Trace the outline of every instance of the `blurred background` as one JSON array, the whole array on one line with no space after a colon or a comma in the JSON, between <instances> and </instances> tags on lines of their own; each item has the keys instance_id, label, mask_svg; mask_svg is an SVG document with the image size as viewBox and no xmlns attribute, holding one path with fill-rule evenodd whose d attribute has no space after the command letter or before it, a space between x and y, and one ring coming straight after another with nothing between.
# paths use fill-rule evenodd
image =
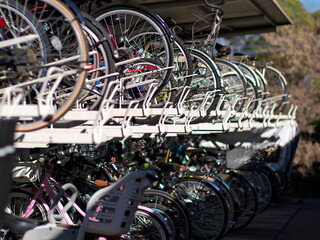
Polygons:
<instances>
[{"instance_id":1,"label":"blurred background","mask_svg":"<svg viewBox=\"0 0 320 240\"><path fill-rule=\"evenodd\" d=\"M218 42L231 46L233 53L242 53L250 55L257 56L262 60L273 61L275 66L282 71L288 82L288 91L291 96L290 102L298 105L297 115L297 119L301 133L299 145L294 162L293 173L290 183L289 191L293 194L315 194L320 196L320 99L320 0L276 0L291 19L294 24L277 27L277 31L272 33L238 36L220 39Z\"/></svg>"}]
</instances>

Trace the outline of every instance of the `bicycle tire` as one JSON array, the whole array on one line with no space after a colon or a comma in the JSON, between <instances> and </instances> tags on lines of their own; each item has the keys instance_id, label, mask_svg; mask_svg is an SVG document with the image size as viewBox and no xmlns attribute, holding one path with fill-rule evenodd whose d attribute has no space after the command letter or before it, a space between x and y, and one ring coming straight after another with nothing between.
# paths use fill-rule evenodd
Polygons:
<instances>
[{"instance_id":1,"label":"bicycle tire","mask_svg":"<svg viewBox=\"0 0 320 240\"><path fill-rule=\"evenodd\" d=\"M175 89L175 93L174 97L170 98L170 102L174 104L178 103L182 94L184 93L184 88L190 86L192 79L193 67L192 62L192 58L190 52L188 48L181 39L175 36L174 35L173 53L174 57L173 64L175 66L175 70L172 72L172 76L169 81L171 89Z\"/></svg>"},{"instance_id":2,"label":"bicycle tire","mask_svg":"<svg viewBox=\"0 0 320 240\"><path fill-rule=\"evenodd\" d=\"M252 78L246 76L246 104L245 102L246 109L249 113L253 113L257 108L260 100L259 98L258 89L256 85L254 83Z\"/></svg>"},{"instance_id":3,"label":"bicycle tire","mask_svg":"<svg viewBox=\"0 0 320 240\"><path fill-rule=\"evenodd\" d=\"M147 189L144 193L144 197L140 204L145 206L154 208L159 209L167 213L172 220L174 225L174 239L179 240L186 240L190 239L190 223L186 208L180 201L173 196L167 192L161 190L153 189Z\"/></svg>"},{"instance_id":4,"label":"bicycle tire","mask_svg":"<svg viewBox=\"0 0 320 240\"><path fill-rule=\"evenodd\" d=\"M258 201L258 213L260 213L264 211L269 205L272 197L272 187L271 183L269 179L263 171L241 171L240 173L244 175L246 177L252 182L255 189L257 193Z\"/></svg>"},{"instance_id":5,"label":"bicycle tire","mask_svg":"<svg viewBox=\"0 0 320 240\"><path fill-rule=\"evenodd\" d=\"M90 69L88 72L84 87L79 96L77 102L81 107L81 109L94 110L99 109L100 105L107 93L108 85L109 83L114 81L114 77L104 78L102 77L115 72L115 65L111 50L107 41L108 36L104 34L103 29L99 22L89 15L85 13L82 13L86 23L81 25L82 28L88 41L88 49ZM57 120L53 126L57 128L67 128L76 126L81 124L86 121L79 121ZM98 79L95 81L93 80Z\"/></svg>"},{"instance_id":6,"label":"bicycle tire","mask_svg":"<svg viewBox=\"0 0 320 240\"><path fill-rule=\"evenodd\" d=\"M155 208L150 208L153 210L158 213L163 217L165 221L172 233L171 234L170 240L174 240L175 238L175 226L172 220L168 214L162 210Z\"/></svg>"},{"instance_id":7,"label":"bicycle tire","mask_svg":"<svg viewBox=\"0 0 320 240\"><path fill-rule=\"evenodd\" d=\"M234 105L234 109L236 111L240 112L243 108L245 104L247 95L246 90L246 79L243 73L236 65L229 61L223 59L217 58L216 62L223 77L223 82L225 91L227 94L226 100L230 102L227 106ZM237 101L235 106L234 101L235 100Z\"/></svg>"},{"instance_id":8,"label":"bicycle tire","mask_svg":"<svg viewBox=\"0 0 320 240\"><path fill-rule=\"evenodd\" d=\"M38 27L47 34L51 44L48 44L44 47L50 49L50 54L46 57L46 61L36 67L43 70L41 77L32 78L33 81L28 80L27 83L20 83L15 86L24 89L24 92L29 94L26 101L20 101L19 104L22 105L33 103L39 110L40 114L31 112L37 116L20 117L15 131L33 131L45 127L61 118L71 107L77 99L82 89L86 77L88 56L87 44L78 21L70 9L58 0L43 0L39 1L23 1L23 5L13 4L16 8L24 16L31 8L31 18L34 22L39 23ZM64 27L59 29L57 25L62 22ZM35 79L37 84L32 87L29 86L34 83ZM72 52L72 46L76 46L75 51ZM70 45L68 45L68 50L66 50L67 40ZM6 0L0 4L9 3ZM72 41L77 44L71 45ZM69 30L67 33L62 30ZM41 80L44 75L45 79ZM51 71L52 67L56 67ZM62 70L67 68L67 71ZM48 80L54 78L52 81Z\"/></svg>"},{"instance_id":9,"label":"bicycle tire","mask_svg":"<svg viewBox=\"0 0 320 240\"><path fill-rule=\"evenodd\" d=\"M255 71L250 67L248 65L241 62L235 62L235 63L243 73L246 79L247 85L246 83L247 94L246 94L248 99L249 98L253 100L250 105L250 106L247 107L247 112L252 113L257 108L258 104L258 100L262 100L263 96L265 95L266 89L263 79L261 79Z\"/></svg>"},{"instance_id":10,"label":"bicycle tire","mask_svg":"<svg viewBox=\"0 0 320 240\"><path fill-rule=\"evenodd\" d=\"M263 99L267 98L269 93L268 94L267 87L267 83L264 77L260 71L255 67L252 67L255 74L259 82L260 86L259 91L259 95L261 99Z\"/></svg>"},{"instance_id":11,"label":"bicycle tire","mask_svg":"<svg viewBox=\"0 0 320 240\"><path fill-rule=\"evenodd\" d=\"M269 97L273 98L271 97L279 98L278 103L273 111L278 112L284 112L286 108L286 102L288 101L287 82L285 78L280 71L275 68L270 66L266 66L261 70L263 75L267 82L267 88L269 93L270 93Z\"/></svg>"},{"instance_id":12,"label":"bicycle tire","mask_svg":"<svg viewBox=\"0 0 320 240\"><path fill-rule=\"evenodd\" d=\"M198 177L191 176L189 177L181 177L171 182L171 189L168 191L187 205L188 213L191 219L191 238L212 239L219 239L222 237L227 225L227 209L225 201L222 196L218 187L209 181Z\"/></svg>"},{"instance_id":13,"label":"bicycle tire","mask_svg":"<svg viewBox=\"0 0 320 240\"><path fill-rule=\"evenodd\" d=\"M193 70L193 78L190 84L190 92L183 104L184 109L188 111L195 109L199 109L206 111L208 116L213 109L214 111L219 100L219 96L223 93L221 82L221 77L219 73L216 65L210 57L202 52L198 50L189 48L190 53L192 58ZM195 117L191 122L196 123L208 120L208 117ZM203 101L209 92L209 95L206 102Z\"/></svg>"},{"instance_id":14,"label":"bicycle tire","mask_svg":"<svg viewBox=\"0 0 320 240\"><path fill-rule=\"evenodd\" d=\"M135 214L135 217L133 222L131 225L129 235L130 237L127 239L140 240L138 239L153 240L170 240L170 234L171 234L166 227L161 219L156 215L151 213L151 212L144 209L138 209ZM126 239L125 235L121 237L125 239Z\"/></svg>"},{"instance_id":15,"label":"bicycle tire","mask_svg":"<svg viewBox=\"0 0 320 240\"><path fill-rule=\"evenodd\" d=\"M271 167L267 165L265 165L263 169L264 174L266 174L269 179L271 183L272 189L272 196L271 201L274 201L282 195L286 188L287 183L286 178L283 173L282 175L282 177L280 172L276 171Z\"/></svg>"},{"instance_id":16,"label":"bicycle tire","mask_svg":"<svg viewBox=\"0 0 320 240\"><path fill-rule=\"evenodd\" d=\"M103 67L103 69L98 72L88 73L87 79L95 78L110 74L115 72L115 63L112 54L113 54L108 44L107 35L104 35L103 28L100 23L91 16L85 13L82 13L87 23L82 28L88 28L88 38L91 37L92 39L91 44L89 45L89 56L90 64L94 68L99 68ZM83 96L83 100L81 98L77 101L84 101L90 107L86 107L90 110L97 110L106 93L107 87L107 83L113 80L113 78L109 79L100 79L86 87L83 91L90 93L95 96L94 101L92 100L92 96L89 96L90 101L94 103L88 104L86 100L87 96ZM99 52L93 56L90 52L95 50ZM90 74L95 75L90 77Z\"/></svg>"},{"instance_id":17,"label":"bicycle tire","mask_svg":"<svg viewBox=\"0 0 320 240\"><path fill-rule=\"evenodd\" d=\"M226 236L228 232L230 232L233 226L237 221L239 213L239 200L236 194L230 187L223 179L216 175L210 174L209 176L209 180L213 181L221 188L223 197L226 201L226 203L228 210L228 218L227 229L226 227L224 234L223 232L223 236Z\"/></svg>"},{"instance_id":18,"label":"bicycle tire","mask_svg":"<svg viewBox=\"0 0 320 240\"><path fill-rule=\"evenodd\" d=\"M252 221L256 215L258 209L258 205L257 194L252 184L246 177L241 175L234 172L230 172L225 176L223 177L238 196L240 205L239 206L239 213L237 221L234 225L232 229L234 230L241 229L248 225Z\"/></svg>"},{"instance_id":19,"label":"bicycle tire","mask_svg":"<svg viewBox=\"0 0 320 240\"><path fill-rule=\"evenodd\" d=\"M22 216L25 212L26 208L33 198L34 196L31 194L27 192L21 191L13 191L9 193L8 198L8 202L6 207L5 210L7 213L12 214L18 216ZM36 200L35 204L34 205L34 209L32 213L28 218L39 221L44 222L42 221L47 221L47 212L45 208L40 201ZM15 207L11 207L12 203L13 205L13 200L16 202L18 198L23 199L23 201L17 208Z\"/></svg>"},{"instance_id":20,"label":"bicycle tire","mask_svg":"<svg viewBox=\"0 0 320 240\"><path fill-rule=\"evenodd\" d=\"M151 58L160 63L159 65L166 67L171 67L173 64L173 40L171 32L162 19L150 10L144 7L131 4L112 4L112 5L104 7L95 11L92 15L107 29L108 34L113 36L113 43L118 50L120 55L119 61L129 59L135 57ZM171 77L172 69L162 71L162 82L158 83L159 90L167 84ZM130 100L126 101L122 100L122 105L128 105ZM116 71L122 72L121 67ZM142 97L140 100L144 100Z\"/></svg>"},{"instance_id":21,"label":"bicycle tire","mask_svg":"<svg viewBox=\"0 0 320 240\"><path fill-rule=\"evenodd\" d=\"M238 62L240 63L236 63L246 76L250 76L248 77L253 81L254 85L258 90L259 96L259 98L262 98L265 94L267 90L266 89L266 84L265 80L261 75L259 71L255 71L255 69L246 64L242 62Z\"/></svg>"},{"instance_id":22,"label":"bicycle tire","mask_svg":"<svg viewBox=\"0 0 320 240\"><path fill-rule=\"evenodd\" d=\"M181 39L176 36L174 38L174 46L173 50L174 54L174 62L175 70L173 71L174 79L176 87L180 88L175 100L172 102L176 103L178 102L180 97L183 92L184 88L190 86L192 79L193 70L192 59L190 52L188 48Z\"/></svg>"}]
</instances>

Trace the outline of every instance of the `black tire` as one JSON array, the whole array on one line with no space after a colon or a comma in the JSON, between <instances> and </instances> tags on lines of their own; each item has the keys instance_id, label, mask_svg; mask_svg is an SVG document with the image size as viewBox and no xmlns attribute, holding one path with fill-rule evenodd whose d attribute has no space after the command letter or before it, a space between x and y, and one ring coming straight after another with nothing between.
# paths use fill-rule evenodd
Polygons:
<instances>
[{"instance_id":1,"label":"black tire","mask_svg":"<svg viewBox=\"0 0 320 240\"><path fill-rule=\"evenodd\" d=\"M147 240L170 240L171 236L169 235L171 234L166 227L161 219L159 219L157 215L153 214L149 211L142 209L137 208L139 209L136 211L133 223L131 225L128 239L133 240L138 240L142 239ZM126 239L126 236L123 236L122 239Z\"/></svg>"},{"instance_id":2,"label":"black tire","mask_svg":"<svg viewBox=\"0 0 320 240\"><path fill-rule=\"evenodd\" d=\"M287 178L284 173L279 173L281 172L276 171L272 168L270 166L266 165L263 170L263 171L267 176L269 179L271 183L272 189L272 196L271 201L274 201L278 199L284 192L286 188L287 184Z\"/></svg>"},{"instance_id":3,"label":"black tire","mask_svg":"<svg viewBox=\"0 0 320 240\"><path fill-rule=\"evenodd\" d=\"M234 110L238 112L242 110L246 101L247 94L246 91L246 79L244 74L243 73L236 65L229 61L222 59L217 58L216 62L223 77L223 86L225 91L227 95L226 100L233 104L233 98L234 100L236 95L238 98L236 105L234 106Z\"/></svg>"},{"instance_id":4,"label":"black tire","mask_svg":"<svg viewBox=\"0 0 320 240\"><path fill-rule=\"evenodd\" d=\"M198 50L194 49L189 49L192 58L193 68L193 78L190 84L191 89L189 94L183 106L187 111L194 109L199 109L206 111L209 117L210 112L215 109L219 100L219 96L224 93L221 84L222 79L219 73L216 65L210 57L204 53ZM208 120L208 117L199 117L191 122L196 123ZM207 100L204 104L203 101L206 97L209 92Z\"/></svg>"},{"instance_id":5,"label":"black tire","mask_svg":"<svg viewBox=\"0 0 320 240\"><path fill-rule=\"evenodd\" d=\"M220 239L224 234L227 224L227 209L225 201L222 196L219 188L213 182L197 177L181 177L171 183L172 188L168 191L171 193L181 201L185 203L187 207L189 216L192 219L191 224L192 233L190 238L203 239Z\"/></svg>"},{"instance_id":6,"label":"black tire","mask_svg":"<svg viewBox=\"0 0 320 240\"><path fill-rule=\"evenodd\" d=\"M90 63L94 64L95 69L104 66L104 69L100 71L96 71L92 73L88 72L87 79L95 78L110 74L115 72L115 64L112 51L108 43L108 35L102 30L104 30L100 23L91 16L85 13L82 13L86 21L86 26L82 26L85 28L88 28L89 32L90 30L94 36L91 37L91 44L89 44L89 52L95 50L99 53L95 55L89 54L89 59ZM113 78L109 78L105 79L101 79L87 86L85 86L83 92L87 92L96 97L93 101L91 95L90 99L91 103L83 102L88 106L83 106L90 110L97 110L99 107L104 95L106 94L107 87L107 83L113 80ZM84 93L83 95L88 95ZM85 102L85 97L83 97ZM81 98L79 100L81 103ZM87 36L88 38L91 36Z\"/></svg>"},{"instance_id":7,"label":"black tire","mask_svg":"<svg viewBox=\"0 0 320 240\"><path fill-rule=\"evenodd\" d=\"M190 52L188 48L181 39L176 36L175 35L174 42L174 46L173 50L174 54L174 65L176 68L174 72L173 70L174 79L176 83L176 87L180 88L177 95L176 94L176 98L173 102L175 103L178 102L180 97L183 92L183 88L189 86L190 86L192 79L193 67L192 62L192 58Z\"/></svg>"},{"instance_id":8,"label":"black tire","mask_svg":"<svg viewBox=\"0 0 320 240\"><path fill-rule=\"evenodd\" d=\"M245 105L247 110L249 113L253 113L257 108L259 102L257 101L260 101L258 93L258 90L252 79L250 77L246 77L246 101Z\"/></svg>"},{"instance_id":9,"label":"black tire","mask_svg":"<svg viewBox=\"0 0 320 240\"><path fill-rule=\"evenodd\" d=\"M104 78L102 77L115 72L115 65L112 54L111 50L107 41L108 36L103 34L103 29L99 22L98 22L88 14L83 13L83 17L87 20L85 25L81 25L85 35L88 40L89 57L89 61L93 69L87 73L87 81L91 83L86 83L83 89L80 94L78 101L78 105L79 103L83 109L93 110L97 110L105 96L108 88L108 84L114 80L114 77ZM61 120L53 124L54 127L59 128L68 128L76 126L81 124L86 121L76 121ZM94 70L102 67L103 66L104 68L98 71ZM90 52L97 52L94 54L90 54ZM97 81L93 81L96 77Z\"/></svg>"},{"instance_id":10,"label":"black tire","mask_svg":"<svg viewBox=\"0 0 320 240\"><path fill-rule=\"evenodd\" d=\"M149 9L141 6L129 4L114 4L101 8L94 12L92 16L98 20L112 37L112 40L120 55L119 61L125 60L134 57L141 56L152 59L157 62L162 66L167 67L171 67L173 64L173 38L170 30L159 16ZM172 69L169 69L162 72L162 82L158 83L159 90L160 89L165 86L171 78ZM130 99L123 99L120 104L127 105L130 103ZM123 68L116 69L121 73ZM143 102L144 98L138 98Z\"/></svg>"},{"instance_id":11,"label":"black tire","mask_svg":"<svg viewBox=\"0 0 320 240\"><path fill-rule=\"evenodd\" d=\"M30 193L22 191L12 191L8 196L8 201L5 210L7 213L22 217L26 210L26 208L30 203L34 196ZM47 212L41 202L37 201L36 201L34 205L33 211L30 216L27 217L37 221L44 222L42 221L47 221Z\"/></svg>"},{"instance_id":12,"label":"black tire","mask_svg":"<svg viewBox=\"0 0 320 240\"><path fill-rule=\"evenodd\" d=\"M161 190L149 189L145 191L143 200L142 200L141 204L148 207L155 208L159 209L167 213L172 220L175 227L175 234L174 239L179 240L186 240L190 239L190 223L186 208L180 201L173 196L168 193Z\"/></svg>"},{"instance_id":13,"label":"black tire","mask_svg":"<svg viewBox=\"0 0 320 240\"><path fill-rule=\"evenodd\" d=\"M225 181L220 177L219 176L210 174L210 181L212 177L212 179L221 189L222 190L222 194L226 202L227 207L228 211L228 222L227 227L223 235L224 236L231 230L233 226L237 221L239 213L239 201L238 197L234 191L228 184L226 181Z\"/></svg>"},{"instance_id":14,"label":"black tire","mask_svg":"<svg viewBox=\"0 0 320 240\"><path fill-rule=\"evenodd\" d=\"M242 174L246 177L252 182L255 189L257 193L258 201L258 211L259 213L263 211L269 206L272 196L272 186L270 181L266 174L265 175L263 171L259 172L251 171L241 171L241 175Z\"/></svg>"},{"instance_id":15,"label":"black tire","mask_svg":"<svg viewBox=\"0 0 320 240\"><path fill-rule=\"evenodd\" d=\"M269 97L274 97L279 98L275 101L276 105L276 106L274 111L278 113L280 112L284 112L286 108L287 104L286 104L288 100L287 83L285 78L280 71L275 68L270 66L266 66L262 71L263 71L264 78L266 79L268 92L270 93ZM270 101L273 102L274 100Z\"/></svg>"},{"instance_id":16,"label":"black tire","mask_svg":"<svg viewBox=\"0 0 320 240\"><path fill-rule=\"evenodd\" d=\"M245 177L241 175L231 171L230 176L227 180L227 182L237 195L239 199L240 204L239 207L239 215L237 221L233 227L233 230L241 229L248 225L254 218L258 210L258 203L257 194L251 182Z\"/></svg>"}]
</instances>

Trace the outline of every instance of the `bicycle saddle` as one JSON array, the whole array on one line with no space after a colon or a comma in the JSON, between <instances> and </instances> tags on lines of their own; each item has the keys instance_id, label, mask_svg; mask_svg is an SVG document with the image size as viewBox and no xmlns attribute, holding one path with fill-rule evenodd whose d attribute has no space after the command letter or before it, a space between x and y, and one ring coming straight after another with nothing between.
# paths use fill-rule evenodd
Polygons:
<instances>
[{"instance_id":1,"label":"bicycle saddle","mask_svg":"<svg viewBox=\"0 0 320 240\"><path fill-rule=\"evenodd\" d=\"M3 218L3 228L5 229L9 229L11 233L12 233L16 236L20 236L21 237L29 230L33 229L37 226L40 225L40 222L35 221L31 219L19 217L20 216L13 215L6 213L4 213Z\"/></svg>"}]
</instances>

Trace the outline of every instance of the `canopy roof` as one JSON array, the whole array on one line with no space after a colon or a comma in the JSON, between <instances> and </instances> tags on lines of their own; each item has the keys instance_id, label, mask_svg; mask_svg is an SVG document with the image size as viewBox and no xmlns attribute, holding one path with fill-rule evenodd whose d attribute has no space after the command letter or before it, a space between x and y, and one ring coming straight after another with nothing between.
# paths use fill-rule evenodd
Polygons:
<instances>
[{"instance_id":1,"label":"canopy roof","mask_svg":"<svg viewBox=\"0 0 320 240\"><path fill-rule=\"evenodd\" d=\"M220 36L240 35L275 31L277 26L286 25L292 23L290 19L275 0L225 0L224 4L219 6L224 10L224 13L219 37ZM132 0L128 2L138 3L147 7L155 11L163 18L172 18L178 25L182 27L184 32L191 34L193 24L197 21L212 13L212 9L206 6L203 0ZM196 28L202 31L195 34L205 34L209 32L211 28L213 20L213 16L212 15L196 23ZM212 3L217 2L217 0L207 0Z\"/></svg>"}]
</instances>

